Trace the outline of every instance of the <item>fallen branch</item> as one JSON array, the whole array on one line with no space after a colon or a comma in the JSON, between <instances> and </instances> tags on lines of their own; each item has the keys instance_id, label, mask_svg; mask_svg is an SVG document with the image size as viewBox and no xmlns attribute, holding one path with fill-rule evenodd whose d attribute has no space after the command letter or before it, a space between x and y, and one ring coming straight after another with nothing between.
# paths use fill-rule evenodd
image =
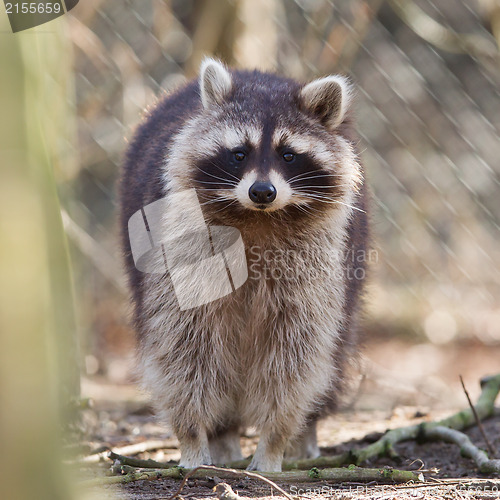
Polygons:
<instances>
[{"instance_id":1,"label":"fallen branch","mask_svg":"<svg viewBox=\"0 0 500 500\"><path fill-rule=\"evenodd\" d=\"M489 459L487 453L475 446L471 441L467 435L461 432L447 427L438 426L426 431L425 439L440 440L458 445L460 449L462 456L473 459L481 473L489 474L500 472L500 460L496 459Z\"/></svg>"},{"instance_id":2,"label":"fallen branch","mask_svg":"<svg viewBox=\"0 0 500 500\"><path fill-rule=\"evenodd\" d=\"M124 446L111 450L107 448L101 452L89 455L84 457L77 462L82 463L97 463L105 459L110 457L110 454L114 454L122 456L125 455L131 455L159 449L173 448L172 443L175 442L171 439L167 439L165 440L151 440ZM155 465L158 469L160 466ZM171 467L169 464L167 467Z\"/></svg>"},{"instance_id":3,"label":"fallen branch","mask_svg":"<svg viewBox=\"0 0 500 500\"><path fill-rule=\"evenodd\" d=\"M120 465L125 465L137 468L167 469L174 467L177 464L173 463L165 463L156 461L152 459L141 459L133 457L121 455L116 453L112 451L109 451L107 456L111 459Z\"/></svg>"},{"instance_id":4,"label":"fallen branch","mask_svg":"<svg viewBox=\"0 0 500 500\"><path fill-rule=\"evenodd\" d=\"M389 431L380 439L374 443L364 448L357 450L351 452L356 460L355 463L359 464L369 459L385 455L387 450L392 448L394 444L404 441L416 439L423 440L430 430L437 427L445 427L459 431L471 426L475 423L474 412L469 408L437 422L426 422L408 427L400 428ZM482 380L482 391L475 408L478 418L483 419L490 417L494 411L494 403L497 396L500 391L500 374Z\"/></svg>"},{"instance_id":5,"label":"fallen branch","mask_svg":"<svg viewBox=\"0 0 500 500\"><path fill-rule=\"evenodd\" d=\"M272 481L284 481L288 483L323 481L350 482L369 482L376 481L382 483L402 483L412 481L421 483L424 479L422 473L417 471L409 471L393 469L389 467L379 468L362 468L352 465L345 468L333 468L321 469L313 468L308 471L300 470L281 472L262 472L256 475ZM121 484L141 480L151 480L163 478L183 479L188 473L190 478L205 479L209 476L203 469L217 470L217 477L224 479L231 479L236 475L242 477L254 477L256 473L247 471L210 466L202 466L192 470L175 467L167 469L135 470L130 471L130 466L123 466L124 475L99 477L82 482L80 485L85 487L112 484Z\"/></svg>"}]
</instances>

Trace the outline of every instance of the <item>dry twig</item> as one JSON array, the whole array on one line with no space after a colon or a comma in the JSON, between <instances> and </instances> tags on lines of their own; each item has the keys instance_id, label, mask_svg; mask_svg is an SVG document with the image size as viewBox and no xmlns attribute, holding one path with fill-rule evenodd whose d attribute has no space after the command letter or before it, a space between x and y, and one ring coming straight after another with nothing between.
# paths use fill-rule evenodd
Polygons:
<instances>
[{"instance_id":1,"label":"dry twig","mask_svg":"<svg viewBox=\"0 0 500 500\"><path fill-rule=\"evenodd\" d=\"M495 451L488 438L485 432L484 428L478 415L477 414L476 410L473 405L468 392L465 386L462 376L460 374L460 379L463 390L465 394L470 407L474 415L476 423L485 441L489 451L493 458L495 457Z\"/></svg>"},{"instance_id":2,"label":"dry twig","mask_svg":"<svg viewBox=\"0 0 500 500\"><path fill-rule=\"evenodd\" d=\"M124 446L111 450L107 447L104 451L83 457L79 462L86 463L97 463L104 459L109 458L115 459L114 455L125 458L131 458L129 457L123 457L123 455L132 455L158 449L166 449L172 447L172 439L165 440L151 440ZM156 468L161 468L160 462L154 462L158 465L153 466ZM147 467L146 465L142 465L139 467ZM164 463L165 467L171 467L165 464ZM131 463L126 465L132 465Z\"/></svg>"}]
</instances>

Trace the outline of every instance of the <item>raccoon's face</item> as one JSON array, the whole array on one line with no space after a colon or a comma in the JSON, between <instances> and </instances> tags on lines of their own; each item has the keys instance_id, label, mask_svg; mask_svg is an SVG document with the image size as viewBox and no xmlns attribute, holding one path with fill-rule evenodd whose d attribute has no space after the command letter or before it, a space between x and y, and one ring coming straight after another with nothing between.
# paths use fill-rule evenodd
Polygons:
<instances>
[{"instance_id":1,"label":"raccoon's face","mask_svg":"<svg viewBox=\"0 0 500 500\"><path fill-rule=\"evenodd\" d=\"M339 76L332 76L316 80L302 87L293 81L261 73L231 73L219 62L209 59L203 63L200 76L200 87L203 112L189 122L174 142L172 151L176 161L169 161L170 185L178 189L194 187L204 211L209 218L237 225L237 220L277 220L286 222L337 210L346 211L352 204L361 180L361 167L351 144L342 132L350 100L350 89L347 80Z\"/></svg>"}]
</instances>

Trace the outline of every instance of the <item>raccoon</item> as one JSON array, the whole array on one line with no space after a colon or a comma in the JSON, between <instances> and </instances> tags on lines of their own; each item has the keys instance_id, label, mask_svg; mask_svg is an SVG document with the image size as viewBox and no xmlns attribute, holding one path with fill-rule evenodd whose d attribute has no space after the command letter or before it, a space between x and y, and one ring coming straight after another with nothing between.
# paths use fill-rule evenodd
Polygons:
<instances>
[{"instance_id":1,"label":"raccoon","mask_svg":"<svg viewBox=\"0 0 500 500\"><path fill-rule=\"evenodd\" d=\"M241 458L240 429L253 425L261 436L247 470L281 471L283 457L308 458L320 455L316 437L316 420L334 410L345 383L347 370L357 354L357 319L360 313L366 259L353 258L368 250L367 196L363 168L359 159L353 121L351 84L344 76L332 75L303 84L291 79L258 71L231 70L218 60L207 58L201 65L199 78L164 98L150 110L129 145L120 183L122 243L134 308L134 321L138 336L138 362L140 374L160 417L171 426L181 445L181 466L190 468L204 464L225 464ZM155 201L165 198L179 215L189 208L177 205L175 194L194 188L206 225L237 228L244 244L249 275L244 284L225 296L190 309L180 309L169 272L143 274L135 266L127 227L133 214ZM179 219L164 220L163 235L175 230ZM186 243L179 253L189 253L195 245Z\"/></svg>"}]
</instances>

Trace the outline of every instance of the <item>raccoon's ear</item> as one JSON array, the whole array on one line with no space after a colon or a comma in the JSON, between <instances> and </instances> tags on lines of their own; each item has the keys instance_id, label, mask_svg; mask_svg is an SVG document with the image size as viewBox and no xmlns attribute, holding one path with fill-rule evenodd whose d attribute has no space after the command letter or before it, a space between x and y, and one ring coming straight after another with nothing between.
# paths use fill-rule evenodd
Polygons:
<instances>
[{"instance_id":1,"label":"raccoon's ear","mask_svg":"<svg viewBox=\"0 0 500 500\"><path fill-rule=\"evenodd\" d=\"M232 87L232 79L230 73L222 63L212 58L205 58L201 65L200 72L200 87L202 104L205 109L217 104L221 104L231 91Z\"/></svg>"},{"instance_id":2,"label":"raccoon's ear","mask_svg":"<svg viewBox=\"0 0 500 500\"><path fill-rule=\"evenodd\" d=\"M351 85L345 77L338 75L333 75L315 80L304 86L300 92L300 98L303 106L317 116L326 127L330 129L334 129L342 123L351 100Z\"/></svg>"}]
</instances>

